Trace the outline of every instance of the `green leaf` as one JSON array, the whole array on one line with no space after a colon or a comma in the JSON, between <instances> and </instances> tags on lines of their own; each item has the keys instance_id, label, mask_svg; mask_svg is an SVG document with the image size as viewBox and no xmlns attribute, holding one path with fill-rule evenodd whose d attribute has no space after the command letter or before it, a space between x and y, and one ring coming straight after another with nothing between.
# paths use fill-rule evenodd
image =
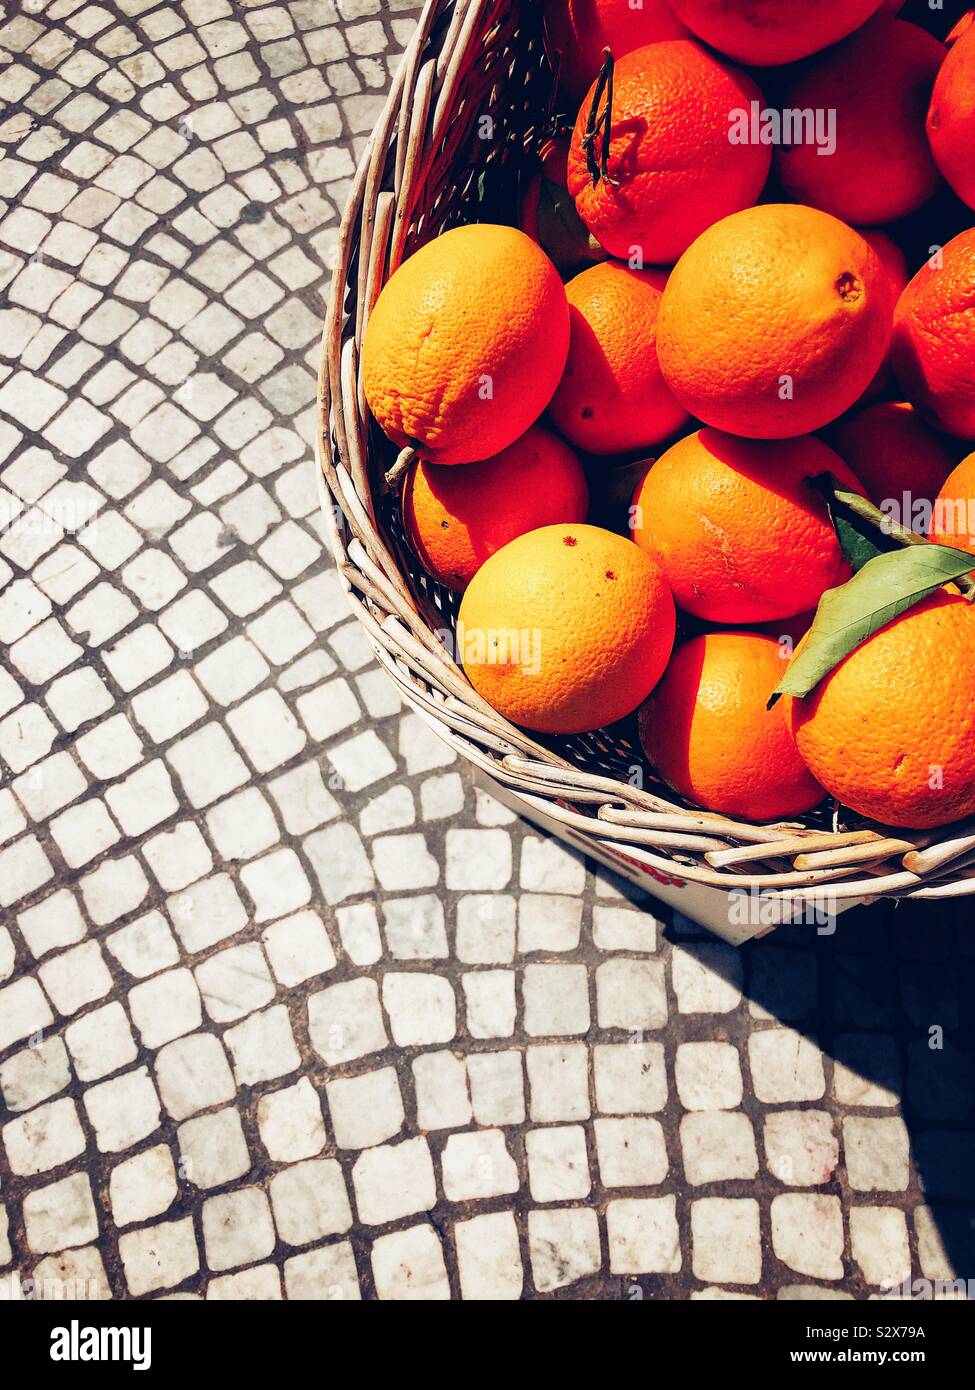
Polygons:
<instances>
[{"instance_id":1,"label":"green leaf","mask_svg":"<svg viewBox=\"0 0 975 1390\"><path fill-rule=\"evenodd\" d=\"M838 537L843 555L855 574L870 560L896 546L886 529L886 517L858 494L850 494L832 473L826 472L809 480L825 500L831 523Z\"/></svg>"},{"instance_id":2,"label":"green leaf","mask_svg":"<svg viewBox=\"0 0 975 1390\"><path fill-rule=\"evenodd\" d=\"M549 179L543 177L539 197L537 216L538 237L540 244L563 275L573 274L588 266L607 259L607 254L591 235L576 210L574 201L566 189Z\"/></svg>"},{"instance_id":3,"label":"green leaf","mask_svg":"<svg viewBox=\"0 0 975 1390\"><path fill-rule=\"evenodd\" d=\"M847 584L824 593L806 641L769 701L770 709L782 695L807 696L840 662L877 631L946 584L966 576L975 566L975 556L951 548L921 543L871 557Z\"/></svg>"},{"instance_id":4,"label":"green leaf","mask_svg":"<svg viewBox=\"0 0 975 1390\"><path fill-rule=\"evenodd\" d=\"M870 535L865 524L859 523L838 510L830 517L838 537L843 555L855 574L859 572L868 562L884 552Z\"/></svg>"}]
</instances>

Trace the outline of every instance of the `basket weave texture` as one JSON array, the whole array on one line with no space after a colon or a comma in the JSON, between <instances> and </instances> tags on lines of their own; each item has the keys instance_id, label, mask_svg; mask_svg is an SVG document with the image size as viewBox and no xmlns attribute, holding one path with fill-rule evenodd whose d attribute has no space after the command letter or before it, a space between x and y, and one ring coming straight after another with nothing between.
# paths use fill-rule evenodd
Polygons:
<instances>
[{"instance_id":1,"label":"basket weave texture","mask_svg":"<svg viewBox=\"0 0 975 1390\"><path fill-rule=\"evenodd\" d=\"M450 227L471 220L515 222L520 175L548 127L556 82L543 40L539 0L429 0L356 174L340 233L329 306L323 335L316 442L325 508L339 572L377 657L409 706L466 758L519 796L527 808L540 810L593 843L613 847L649 871L727 890L753 889L787 899L880 897L945 898L975 894L975 821L926 834L881 828L839 807L786 824L756 825L689 808L662 784L644 760L631 723L580 737L538 740L509 724L475 692L450 653L457 598L426 577L403 535L395 493L384 482L396 455L370 418L358 364L366 323L383 285L409 253Z\"/></svg>"}]
</instances>

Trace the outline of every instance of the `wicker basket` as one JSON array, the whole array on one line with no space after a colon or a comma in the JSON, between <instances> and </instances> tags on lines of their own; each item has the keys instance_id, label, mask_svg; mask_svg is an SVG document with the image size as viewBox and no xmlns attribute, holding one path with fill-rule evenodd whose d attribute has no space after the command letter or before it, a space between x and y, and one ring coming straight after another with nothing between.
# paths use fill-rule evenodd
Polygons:
<instances>
[{"instance_id":1,"label":"wicker basket","mask_svg":"<svg viewBox=\"0 0 975 1390\"><path fill-rule=\"evenodd\" d=\"M754 825L688 808L660 783L643 758L632 721L579 738L535 739L504 721L473 689L449 652L457 599L425 576L402 534L396 494L385 482L396 455L369 417L359 373L359 353L368 316L384 283L408 254L440 232L466 220L515 221L519 179L549 122L556 83L543 41L538 0L429 0L358 171L340 232L334 280L323 338L317 440L323 498L339 571L378 659L410 707L468 760L516 796L527 815L539 812L572 832L575 843L618 850L653 873L726 890L757 889L788 902L894 897L941 899L975 893L975 821L930 834L889 831L837 807L788 824Z\"/></svg>"}]
</instances>

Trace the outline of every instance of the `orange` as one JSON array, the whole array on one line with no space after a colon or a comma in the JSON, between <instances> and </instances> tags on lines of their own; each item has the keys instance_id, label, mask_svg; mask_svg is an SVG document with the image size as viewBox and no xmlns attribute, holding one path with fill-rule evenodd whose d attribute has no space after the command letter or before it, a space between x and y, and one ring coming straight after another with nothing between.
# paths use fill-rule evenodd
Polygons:
<instances>
[{"instance_id":1,"label":"orange","mask_svg":"<svg viewBox=\"0 0 975 1390\"><path fill-rule=\"evenodd\" d=\"M975 553L975 452L963 460L945 481L933 507L930 539L937 543Z\"/></svg>"},{"instance_id":2,"label":"orange","mask_svg":"<svg viewBox=\"0 0 975 1390\"><path fill-rule=\"evenodd\" d=\"M965 439L975 439L975 227L954 238L915 275L898 302L895 313L891 360L894 373L905 395L935 427Z\"/></svg>"},{"instance_id":3,"label":"orange","mask_svg":"<svg viewBox=\"0 0 975 1390\"><path fill-rule=\"evenodd\" d=\"M698 636L678 648L663 678L640 712L640 737L646 755L664 780L685 799L708 810L753 821L778 820L803 814L823 800L824 794L798 755L786 708L780 703L768 711L768 701L787 667L777 641L754 632L728 632Z\"/></svg>"},{"instance_id":4,"label":"orange","mask_svg":"<svg viewBox=\"0 0 975 1390\"><path fill-rule=\"evenodd\" d=\"M708 229L684 255L668 279L659 314L657 345L661 369L670 387L692 415L720 429L752 438L795 437L822 427L848 409L869 385L888 351L892 304L887 271L861 236L831 215L803 206L768 204L744 210Z\"/></svg>"},{"instance_id":5,"label":"orange","mask_svg":"<svg viewBox=\"0 0 975 1390\"><path fill-rule=\"evenodd\" d=\"M551 399L565 366L569 337L568 308L563 285L551 262L531 239L514 228L481 224L454 229L421 248L396 271L382 291L369 320L362 351L362 373L366 397L376 419L391 440L439 464L460 464L487 459L510 445L537 420Z\"/></svg>"},{"instance_id":6,"label":"orange","mask_svg":"<svg viewBox=\"0 0 975 1390\"><path fill-rule=\"evenodd\" d=\"M568 186L584 224L611 254L633 265L672 264L700 232L724 216L753 204L762 190L770 165L769 147L729 141L730 115L736 110L748 110L752 101L762 102L762 94L751 79L687 39L650 44L627 55L616 64L608 173L594 182L583 143L596 88L583 101L569 156Z\"/></svg>"},{"instance_id":7,"label":"orange","mask_svg":"<svg viewBox=\"0 0 975 1390\"><path fill-rule=\"evenodd\" d=\"M585 521L588 508L588 490L582 466L571 447L540 426L533 426L525 435L494 458L462 467L444 467L418 460L408 472L403 489L403 514L407 533L426 571L451 589L462 590L489 556L525 532L551 524Z\"/></svg>"},{"instance_id":8,"label":"orange","mask_svg":"<svg viewBox=\"0 0 975 1390\"><path fill-rule=\"evenodd\" d=\"M788 441L756 442L704 429L677 442L651 468L634 496L633 538L659 565L681 609L713 623L750 624L791 617L816 606L824 591L851 577L822 497L809 480L830 471L855 491L863 491L841 458L812 436Z\"/></svg>"},{"instance_id":9,"label":"orange","mask_svg":"<svg viewBox=\"0 0 975 1390\"><path fill-rule=\"evenodd\" d=\"M925 131L925 119L938 70L945 57L945 46L919 26L882 15L807 65L787 88L781 102L786 109L836 111L835 152L828 154L811 142L778 149L775 165L784 190L793 200L820 208L852 223L870 225L900 218L922 207L941 184Z\"/></svg>"},{"instance_id":10,"label":"orange","mask_svg":"<svg viewBox=\"0 0 975 1390\"><path fill-rule=\"evenodd\" d=\"M594 526L549 526L517 538L491 557L476 574L461 603L457 635L458 653L473 687L502 715L514 723L548 734L572 734L600 728L627 716L646 698L661 676L671 653L675 632L675 611L671 594L656 565L629 540Z\"/></svg>"},{"instance_id":11,"label":"orange","mask_svg":"<svg viewBox=\"0 0 975 1390\"><path fill-rule=\"evenodd\" d=\"M909 528L913 523L913 502L930 503L938 493L952 468L956 455L947 439L931 430L910 404L903 402L878 402L842 420L831 429L829 442L861 481L869 498L879 507L895 502L893 518ZM904 512L904 494L908 494L908 510Z\"/></svg>"},{"instance_id":12,"label":"orange","mask_svg":"<svg viewBox=\"0 0 975 1390\"><path fill-rule=\"evenodd\" d=\"M892 826L923 828L940 826L975 812L975 608L962 597L941 591L899 616L855 650L806 699L790 701L792 725L800 754L817 780L838 800L860 814Z\"/></svg>"},{"instance_id":13,"label":"orange","mask_svg":"<svg viewBox=\"0 0 975 1390\"><path fill-rule=\"evenodd\" d=\"M970 22L953 43L937 77L927 118L927 131L933 155L942 173L957 195L970 207L975 208L975 25Z\"/></svg>"},{"instance_id":14,"label":"orange","mask_svg":"<svg viewBox=\"0 0 975 1390\"><path fill-rule=\"evenodd\" d=\"M857 228L858 232L879 258L888 274L893 299L895 303L911 278L908 269L907 261L904 253L894 240L886 232L873 228Z\"/></svg>"},{"instance_id":15,"label":"orange","mask_svg":"<svg viewBox=\"0 0 975 1390\"><path fill-rule=\"evenodd\" d=\"M743 63L762 66L785 64L813 54L845 37L877 11L883 0L713 0L671 0L676 14L694 33L719 51Z\"/></svg>"},{"instance_id":16,"label":"orange","mask_svg":"<svg viewBox=\"0 0 975 1390\"><path fill-rule=\"evenodd\" d=\"M641 7L634 7L630 0L550 0L544 17L550 49L558 65L562 87L578 104L596 78L602 65L604 48L609 47L617 60L636 49L655 42L687 37L687 29L677 20L666 0L645 0Z\"/></svg>"},{"instance_id":17,"label":"orange","mask_svg":"<svg viewBox=\"0 0 975 1390\"><path fill-rule=\"evenodd\" d=\"M885 232L875 229L861 229L860 234L877 255L887 271L891 290L892 304L896 303L910 279L906 257L901 249ZM866 400L879 395L890 383L892 376L888 354L861 399Z\"/></svg>"},{"instance_id":18,"label":"orange","mask_svg":"<svg viewBox=\"0 0 975 1390\"><path fill-rule=\"evenodd\" d=\"M957 42L975 23L975 8L965 12L952 28L946 37L946 45L950 46Z\"/></svg>"},{"instance_id":19,"label":"orange","mask_svg":"<svg viewBox=\"0 0 975 1390\"><path fill-rule=\"evenodd\" d=\"M632 270L614 261L585 270L567 285L571 331L569 353L565 373L549 409L554 424L575 446L594 454L619 453L651 447L677 431L688 418L662 378L656 354L656 321L666 277L665 272Z\"/></svg>"}]
</instances>

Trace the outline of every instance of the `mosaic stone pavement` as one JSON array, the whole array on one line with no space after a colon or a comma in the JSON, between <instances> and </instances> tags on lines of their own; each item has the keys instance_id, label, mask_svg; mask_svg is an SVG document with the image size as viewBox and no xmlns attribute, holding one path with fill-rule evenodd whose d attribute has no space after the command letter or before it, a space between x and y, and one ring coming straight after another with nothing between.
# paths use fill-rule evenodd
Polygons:
<instances>
[{"instance_id":1,"label":"mosaic stone pavement","mask_svg":"<svg viewBox=\"0 0 975 1390\"><path fill-rule=\"evenodd\" d=\"M17 7L0 24L0 742L0 1298L70 1291L92 1297L477 1299L694 1297L871 1297L888 1281L972 1275L972 943L966 914L860 913L831 937L789 929L742 953L632 901L617 883L512 819L398 701L352 620L323 550L310 445L321 299L348 181L418 7L395 1L57 0Z\"/></svg>"}]
</instances>

